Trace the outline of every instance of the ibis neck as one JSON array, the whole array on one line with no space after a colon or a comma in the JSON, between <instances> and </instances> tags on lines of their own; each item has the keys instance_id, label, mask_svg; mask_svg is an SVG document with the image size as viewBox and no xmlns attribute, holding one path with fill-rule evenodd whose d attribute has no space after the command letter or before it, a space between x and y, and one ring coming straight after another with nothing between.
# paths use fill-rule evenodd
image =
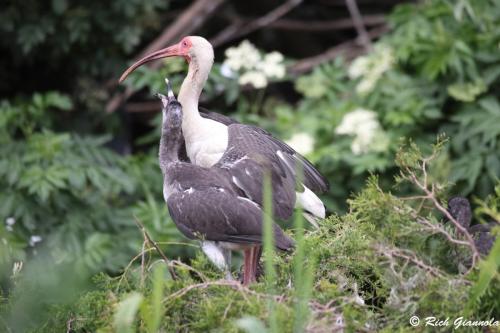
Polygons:
<instances>
[{"instance_id":1,"label":"ibis neck","mask_svg":"<svg viewBox=\"0 0 500 333\"><path fill-rule=\"evenodd\" d=\"M182 143L182 132L180 128L169 128L166 120L164 115L162 126L160 143L159 152L159 159L160 167L164 172L170 163L174 163L179 161L179 153Z\"/></svg>"},{"instance_id":2,"label":"ibis neck","mask_svg":"<svg viewBox=\"0 0 500 333\"><path fill-rule=\"evenodd\" d=\"M199 62L197 58L193 58L189 65L188 73L182 84L178 97L178 100L181 104L183 108L183 133L187 141L197 133L192 132L201 126L200 124L203 120L198 111L198 104L200 96L209 74L212 64L207 62Z\"/></svg>"}]
</instances>

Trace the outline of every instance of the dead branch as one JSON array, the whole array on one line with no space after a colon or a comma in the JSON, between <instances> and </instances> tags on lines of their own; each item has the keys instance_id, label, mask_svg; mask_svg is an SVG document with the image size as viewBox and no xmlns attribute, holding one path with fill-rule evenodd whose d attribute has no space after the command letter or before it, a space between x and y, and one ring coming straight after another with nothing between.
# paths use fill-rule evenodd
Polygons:
<instances>
[{"instance_id":1,"label":"dead branch","mask_svg":"<svg viewBox=\"0 0 500 333\"><path fill-rule=\"evenodd\" d=\"M390 259L390 258L394 257L398 257L412 263L428 272L430 274L436 277L443 277L446 275L442 271L435 267L433 267L425 263L422 259L418 258L416 254L411 251L402 249L394 248L390 248L383 246L375 247L377 251Z\"/></svg>"},{"instance_id":2,"label":"dead branch","mask_svg":"<svg viewBox=\"0 0 500 333\"><path fill-rule=\"evenodd\" d=\"M144 284L145 277L144 272L145 274L145 253L146 255L145 249L148 242L144 232L143 231L143 236L144 240L142 245L141 258L141 272L140 287L143 288Z\"/></svg>"},{"instance_id":3,"label":"dead branch","mask_svg":"<svg viewBox=\"0 0 500 333\"><path fill-rule=\"evenodd\" d=\"M468 246L470 244L466 241L465 241L453 238L444 228L436 224L431 223L431 222L424 218L413 215L415 214L410 214L414 217L416 217L416 220L420 223L427 227L426 229L430 231L444 235L450 242L455 244L460 245Z\"/></svg>"},{"instance_id":4,"label":"dead branch","mask_svg":"<svg viewBox=\"0 0 500 333\"><path fill-rule=\"evenodd\" d=\"M183 35L188 35L199 28L214 12L225 0L196 0L185 10L182 13L174 22L164 29L162 33L145 48L139 53L136 59L139 59L146 55L180 39ZM128 86L125 91L117 94L110 100L106 106L106 112L110 113L115 111L123 102L133 94L134 90ZM149 65L153 68L158 68L162 62L156 62Z\"/></svg>"},{"instance_id":5,"label":"dead branch","mask_svg":"<svg viewBox=\"0 0 500 333\"><path fill-rule=\"evenodd\" d=\"M355 0L346 0L346 4L350 13L353 22L359 37L360 42L368 52L372 49L372 45L370 37L367 32L360 12L357 4Z\"/></svg>"},{"instance_id":6,"label":"dead branch","mask_svg":"<svg viewBox=\"0 0 500 333\"><path fill-rule=\"evenodd\" d=\"M467 229L458 222L438 200L435 191L436 191L435 184L428 184L428 175L427 168L429 163L437 157L437 153L435 150L432 155L423 159L421 164L418 166L418 170L422 173L423 180L420 180L415 171L407 166L402 169L401 177L417 186L425 195L425 199L429 200L437 210L438 210L446 217L465 238L465 240L454 239L444 228L419 216L415 210L411 209L411 215L420 223L424 225L431 230L435 231L444 235L449 241L458 245L464 245L469 247L472 252L472 260L471 269L473 269L477 261L480 257L479 251L477 249L473 238Z\"/></svg>"},{"instance_id":7,"label":"dead branch","mask_svg":"<svg viewBox=\"0 0 500 333\"><path fill-rule=\"evenodd\" d=\"M433 203L434 207L440 211L465 237L467 241L462 241L454 239L445 231L443 232L444 229L436 225L429 222L433 227L433 228L446 235L448 239L454 243L463 245L467 244L470 248L473 254L472 259L472 267L474 267L476 262L480 257L479 253L477 249L473 238L466 228L459 223L438 200L435 194L435 190L433 186L429 190L427 182L427 173L424 161L423 165L422 170L424 174L424 182L423 184L419 182L414 172L410 170L407 171L409 175L410 180L425 193L428 199Z\"/></svg>"},{"instance_id":8,"label":"dead branch","mask_svg":"<svg viewBox=\"0 0 500 333\"><path fill-rule=\"evenodd\" d=\"M318 55L302 59L296 62L287 69L288 72L292 74L299 74L307 72L311 70L315 67L321 64L329 61L341 55L342 55L348 59L351 59L366 52L367 51L360 48L360 42L359 38L339 44ZM388 27L385 25L369 30L368 34L372 39L376 38L388 31Z\"/></svg>"},{"instance_id":9,"label":"dead branch","mask_svg":"<svg viewBox=\"0 0 500 333\"><path fill-rule=\"evenodd\" d=\"M265 298L271 298L279 302L283 301L284 297L283 295L275 295L267 294L256 292L244 286L238 281L224 280L218 280L216 281L212 281L195 284L187 286L173 293L164 299L163 302L166 302L172 299L178 298L183 296L193 290L198 289L204 289L208 288L212 286L227 286L232 288L240 292L244 297L248 301L245 294L249 294L258 298L264 297Z\"/></svg>"},{"instance_id":10,"label":"dead branch","mask_svg":"<svg viewBox=\"0 0 500 333\"><path fill-rule=\"evenodd\" d=\"M222 31L210 40L213 46L217 47L231 41L242 37L269 25L285 15L300 4L303 0L289 0L284 3L265 15L248 23L243 25L236 20L232 25Z\"/></svg>"},{"instance_id":11,"label":"dead branch","mask_svg":"<svg viewBox=\"0 0 500 333\"><path fill-rule=\"evenodd\" d=\"M203 273L188 265L178 260L172 260L171 263L179 267L185 268L186 269L197 274L200 279L204 282L208 281L208 279Z\"/></svg>"},{"instance_id":12,"label":"dead branch","mask_svg":"<svg viewBox=\"0 0 500 333\"><path fill-rule=\"evenodd\" d=\"M137 217L133 216L136 223L147 239L150 244L152 244L163 259L168 269L173 280L177 280L177 276L173 268L170 263L170 261L156 243L151 238L147 232L143 224L139 221Z\"/></svg>"},{"instance_id":13,"label":"dead branch","mask_svg":"<svg viewBox=\"0 0 500 333\"><path fill-rule=\"evenodd\" d=\"M283 30L313 31L331 31L354 28L354 24L353 20L349 18L339 19L328 21L305 21L290 19L281 19L268 25L268 28ZM368 15L364 16L360 16L365 26L370 26L379 25L385 23L385 19L384 15Z\"/></svg>"},{"instance_id":14,"label":"dead branch","mask_svg":"<svg viewBox=\"0 0 500 333\"><path fill-rule=\"evenodd\" d=\"M290 19L280 19L268 24L266 28L281 30L316 32L323 31L331 31L354 28L354 21L350 19L341 19L330 21L305 21ZM240 33L241 29L249 24L257 20L256 18L245 18L236 16L231 19L232 23L214 37L211 39L211 43L216 47L236 38L235 36ZM385 19L383 15L368 15L366 16L362 16L362 20L366 26L370 26L379 25L385 23Z\"/></svg>"},{"instance_id":15,"label":"dead branch","mask_svg":"<svg viewBox=\"0 0 500 333\"><path fill-rule=\"evenodd\" d=\"M176 41L182 37L189 34L193 31L197 30L211 15L225 0L196 0L187 9L183 11L176 21L175 21L169 26L151 43L138 55L138 59L171 43ZM159 68L158 64L152 68Z\"/></svg>"},{"instance_id":16,"label":"dead branch","mask_svg":"<svg viewBox=\"0 0 500 333\"><path fill-rule=\"evenodd\" d=\"M149 248L145 248L130 261L125 268L123 273L120 277L117 286L117 291L130 268L137 259L142 258L146 254L156 249L157 248L151 247ZM208 278L204 274L190 266L178 260L171 260L169 264L172 266L176 266L184 268L197 274L200 279L204 282L208 281ZM156 244L182 245L185 245L197 247L197 246L186 243L176 242L156 242ZM152 265L148 267L148 271L151 269ZM159 259L163 262L165 260Z\"/></svg>"}]
</instances>

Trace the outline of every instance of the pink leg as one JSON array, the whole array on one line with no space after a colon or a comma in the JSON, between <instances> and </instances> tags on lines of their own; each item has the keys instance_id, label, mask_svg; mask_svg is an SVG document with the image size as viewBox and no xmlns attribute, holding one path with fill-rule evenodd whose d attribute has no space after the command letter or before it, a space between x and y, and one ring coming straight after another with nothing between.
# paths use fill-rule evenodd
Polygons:
<instances>
[{"instance_id":1,"label":"pink leg","mask_svg":"<svg viewBox=\"0 0 500 333\"><path fill-rule=\"evenodd\" d=\"M252 282L251 281L252 257L252 253L251 249L245 249L244 252L244 259L243 278L243 285L247 285Z\"/></svg>"},{"instance_id":2,"label":"pink leg","mask_svg":"<svg viewBox=\"0 0 500 333\"><path fill-rule=\"evenodd\" d=\"M260 246L256 246L252 248L253 254L253 273L254 281L257 281L258 275L257 277L259 261L262 253L262 247ZM260 272L261 274L263 273L261 272Z\"/></svg>"},{"instance_id":3,"label":"pink leg","mask_svg":"<svg viewBox=\"0 0 500 333\"><path fill-rule=\"evenodd\" d=\"M255 246L250 249L250 261L251 265L250 274L250 282L256 282L257 280L257 275L256 277L257 271L257 267L260 257L260 246Z\"/></svg>"},{"instance_id":4,"label":"pink leg","mask_svg":"<svg viewBox=\"0 0 500 333\"><path fill-rule=\"evenodd\" d=\"M243 285L247 285L256 281L257 266L260 256L260 246L255 246L248 249L244 250L244 268Z\"/></svg>"}]
</instances>

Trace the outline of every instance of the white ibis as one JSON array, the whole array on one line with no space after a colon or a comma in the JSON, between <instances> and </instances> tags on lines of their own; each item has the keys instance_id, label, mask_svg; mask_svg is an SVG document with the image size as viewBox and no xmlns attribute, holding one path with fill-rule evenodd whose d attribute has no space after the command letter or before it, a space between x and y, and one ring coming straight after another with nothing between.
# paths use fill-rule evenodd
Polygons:
<instances>
[{"instance_id":1,"label":"white ibis","mask_svg":"<svg viewBox=\"0 0 500 333\"><path fill-rule=\"evenodd\" d=\"M232 278L229 271L227 253L233 250L244 250L244 264L243 283L248 284L254 281L259 257L262 234L262 223L263 213L260 206L245 196L246 192L252 194L253 187L248 188L246 184L239 184L233 181L239 169L230 167L235 163L232 153L226 152L215 166L209 167L204 167L181 161L178 156L183 144L182 132L183 116L182 106L176 100L170 89L167 97L160 95L163 105L163 118L159 157L160 165L164 180L164 197L167 203L171 217L178 228L185 236L191 239L200 239L204 245L204 251L212 261L226 270L228 278ZM293 249L293 241L285 235L278 225L273 224L275 244L278 249L285 251ZM264 170L260 165L249 158L240 162L245 164L245 168L256 174L261 174Z\"/></svg>"},{"instance_id":2,"label":"white ibis","mask_svg":"<svg viewBox=\"0 0 500 333\"><path fill-rule=\"evenodd\" d=\"M273 166L282 175L296 175L296 170L300 168L303 172L303 183L297 191L293 204L301 206L307 219L316 226L316 219L325 217L325 208L322 202L315 193L321 193L328 190L328 183L307 159L296 152L289 146L262 129L254 126L239 124L221 115L215 116L208 114L201 116L198 107L198 100L213 64L214 54L211 44L204 37L194 36L189 36L182 39L179 43L152 53L139 60L126 70L120 78L120 83L133 71L141 65L153 60L167 57L178 56L185 58L189 65L188 73L182 84L178 98L183 108L183 117L182 128L188 157L193 164L206 167L215 165L229 149L236 151L239 159L258 158ZM254 179L250 173L245 176L244 168L235 181L249 178L248 183ZM273 182L273 196L278 195ZM284 203L288 198L281 198Z\"/></svg>"}]
</instances>

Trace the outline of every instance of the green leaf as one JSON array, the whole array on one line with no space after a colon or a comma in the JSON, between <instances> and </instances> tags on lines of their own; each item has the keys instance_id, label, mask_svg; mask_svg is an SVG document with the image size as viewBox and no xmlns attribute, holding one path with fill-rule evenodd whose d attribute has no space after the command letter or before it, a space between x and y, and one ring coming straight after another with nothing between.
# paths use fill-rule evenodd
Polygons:
<instances>
[{"instance_id":1,"label":"green leaf","mask_svg":"<svg viewBox=\"0 0 500 333\"><path fill-rule=\"evenodd\" d=\"M255 317L250 316L246 316L246 317L241 318L236 321L236 326L241 329L248 333L253 333L257 332L262 333L266 333L267 329L264 324L261 320Z\"/></svg>"},{"instance_id":2,"label":"green leaf","mask_svg":"<svg viewBox=\"0 0 500 333\"><path fill-rule=\"evenodd\" d=\"M153 277L153 286L151 295L147 299L147 306L141 306L141 315L147 326L149 333L158 332L161 324L162 319L164 315L164 309L162 304L163 296L164 296L163 292L165 280L165 266L160 264L154 268Z\"/></svg>"},{"instance_id":3,"label":"green leaf","mask_svg":"<svg viewBox=\"0 0 500 333\"><path fill-rule=\"evenodd\" d=\"M478 81L474 83L456 83L448 86L447 90L450 96L457 100L465 102L471 102L477 99L475 98L484 92L485 92L487 87L483 81Z\"/></svg>"},{"instance_id":4,"label":"green leaf","mask_svg":"<svg viewBox=\"0 0 500 333\"><path fill-rule=\"evenodd\" d=\"M55 13L60 15L61 14L67 9L67 1L65 0L52 0L52 7Z\"/></svg>"},{"instance_id":5,"label":"green leaf","mask_svg":"<svg viewBox=\"0 0 500 333\"><path fill-rule=\"evenodd\" d=\"M474 304L480 301L481 297L485 294L490 284L499 273L500 265L500 237L497 238L489 254L486 259L480 263L480 269L479 276L477 280L471 289L470 294L469 300L466 307L470 310Z\"/></svg>"},{"instance_id":6,"label":"green leaf","mask_svg":"<svg viewBox=\"0 0 500 333\"><path fill-rule=\"evenodd\" d=\"M134 325L135 317L143 300L143 295L137 292L132 292L123 300L118 304L114 317L113 325L116 331L117 332L130 333L134 332Z\"/></svg>"},{"instance_id":7,"label":"green leaf","mask_svg":"<svg viewBox=\"0 0 500 333\"><path fill-rule=\"evenodd\" d=\"M46 105L52 107L58 108L58 109L66 111L70 110L73 106L71 99L67 96L57 92L50 92L45 95L46 101Z\"/></svg>"}]
</instances>

